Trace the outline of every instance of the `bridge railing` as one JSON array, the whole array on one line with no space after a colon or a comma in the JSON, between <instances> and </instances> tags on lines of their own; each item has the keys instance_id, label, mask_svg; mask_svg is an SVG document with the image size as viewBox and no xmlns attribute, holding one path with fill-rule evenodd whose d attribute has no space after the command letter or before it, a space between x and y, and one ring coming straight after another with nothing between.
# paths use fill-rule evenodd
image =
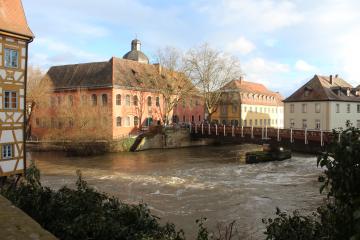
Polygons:
<instances>
[{"instance_id":1,"label":"bridge railing","mask_svg":"<svg viewBox=\"0 0 360 240\"><path fill-rule=\"evenodd\" d=\"M288 129L269 127L256 127L223 125L209 124L205 123L201 124L193 124L189 123L189 128L192 133L199 135L210 136L227 136L247 138L276 139L279 141L283 140L287 140L291 142L302 140L307 145L309 141L321 143L322 146L327 143L330 143L334 137L333 133L329 131L318 130L314 129Z\"/></svg>"}]
</instances>

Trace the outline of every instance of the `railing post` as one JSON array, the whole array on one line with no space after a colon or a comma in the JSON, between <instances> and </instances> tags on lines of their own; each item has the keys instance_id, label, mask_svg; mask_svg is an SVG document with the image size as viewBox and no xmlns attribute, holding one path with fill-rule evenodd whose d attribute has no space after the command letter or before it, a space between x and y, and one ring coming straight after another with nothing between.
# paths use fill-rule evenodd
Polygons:
<instances>
[{"instance_id":1,"label":"railing post","mask_svg":"<svg viewBox=\"0 0 360 240\"><path fill-rule=\"evenodd\" d=\"M265 126L265 138L268 139L268 137L267 126Z\"/></svg>"},{"instance_id":2,"label":"railing post","mask_svg":"<svg viewBox=\"0 0 360 240\"><path fill-rule=\"evenodd\" d=\"M251 126L251 138L254 138L253 131L253 126Z\"/></svg>"},{"instance_id":3,"label":"railing post","mask_svg":"<svg viewBox=\"0 0 360 240\"><path fill-rule=\"evenodd\" d=\"M218 128L217 124L215 124L216 136L218 135Z\"/></svg>"},{"instance_id":4,"label":"railing post","mask_svg":"<svg viewBox=\"0 0 360 240\"><path fill-rule=\"evenodd\" d=\"M278 126L277 133L277 141L280 142L280 130Z\"/></svg>"},{"instance_id":5,"label":"railing post","mask_svg":"<svg viewBox=\"0 0 360 240\"><path fill-rule=\"evenodd\" d=\"M202 135L204 135L204 131L203 124L201 124Z\"/></svg>"},{"instance_id":6,"label":"railing post","mask_svg":"<svg viewBox=\"0 0 360 240\"><path fill-rule=\"evenodd\" d=\"M293 143L293 130L291 127L290 132L290 142Z\"/></svg>"},{"instance_id":7,"label":"railing post","mask_svg":"<svg viewBox=\"0 0 360 240\"><path fill-rule=\"evenodd\" d=\"M197 124L195 122L195 132L197 135L198 131L197 132L198 128L197 130Z\"/></svg>"},{"instance_id":8,"label":"railing post","mask_svg":"<svg viewBox=\"0 0 360 240\"><path fill-rule=\"evenodd\" d=\"M226 135L226 127L224 123L223 128L223 133L225 137Z\"/></svg>"},{"instance_id":9,"label":"railing post","mask_svg":"<svg viewBox=\"0 0 360 240\"><path fill-rule=\"evenodd\" d=\"M243 125L241 128L241 137L243 138L244 137L243 132Z\"/></svg>"},{"instance_id":10,"label":"railing post","mask_svg":"<svg viewBox=\"0 0 360 240\"><path fill-rule=\"evenodd\" d=\"M324 131L320 130L321 136L321 146L323 146L324 145L323 140L323 132Z\"/></svg>"},{"instance_id":11,"label":"railing post","mask_svg":"<svg viewBox=\"0 0 360 240\"><path fill-rule=\"evenodd\" d=\"M235 136L234 127L233 125L232 127L232 136L234 137Z\"/></svg>"},{"instance_id":12,"label":"railing post","mask_svg":"<svg viewBox=\"0 0 360 240\"><path fill-rule=\"evenodd\" d=\"M338 143L342 142L341 141L341 133L339 129L338 139Z\"/></svg>"},{"instance_id":13,"label":"railing post","mask_svg":"<svg viewBox=\"0 0 360 240\"><path fill-rule=\"evenodd\" d=\"M305 144L308 144L307 139L307 128L305 128L304 133L304 138Z\"/></svg>"},{"instance_id":14,"label":"railing post","mask_svg":"<svg viewBox=\"0 0 360 240\"><path fill-rule=\"evenodd\" d=\"M211 135L211 126L209 122L208 127L208 135Z\"/></svg>"}]
</instances>

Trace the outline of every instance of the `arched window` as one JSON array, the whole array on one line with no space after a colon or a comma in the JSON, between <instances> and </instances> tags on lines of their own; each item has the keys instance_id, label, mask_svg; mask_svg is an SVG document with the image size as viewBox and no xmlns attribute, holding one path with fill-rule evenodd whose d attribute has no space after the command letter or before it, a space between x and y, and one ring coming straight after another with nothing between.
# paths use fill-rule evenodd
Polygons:
<instances>
[{"instance_id":1,"label":"arched window","mask_svg":"<svg viewBox=\"0 0 360 240\"><path fill-rule=\"evenodd\" d=\"M156 97L156 106L159 107L160 105L159 97Z\"/></svg>"},{"instance_id":2,"label":"arched window","mask_svg":"<svg viewBox=\"0 0 360 240\"><path fill-rule=\"evenodd\" d=\"M117 127L121 127L122 125L122 119L119 115L116 119L116 125Z\"/></svg>"},{"instance_id":3,"label":"arched window","mask_svg":"<svg viewBox=\"0 0 360 240\"><path fill-rule=\"evenodd\" d=\"M134 118L134 126L138 126L139 122L139 119L136 115Z\"/></svg>"},{"instance_id":4,"label":"arched window","mask_svg":"<svg viewBox=\"0 0 360 240\"><path fill-rule=\"evenodd\" d=\"M128 115L125 119L125 126L130 126L130 118Z\"/></svg>"},{"instance_id":5,"label":"arched window","mask_svg":"<svg viewBox=\"0 0 360 240\"><path fill-rule=\"evenodd\" d=\"M107 94L102 94L102 105L105 106L106 106L108 101Z\"/></svg>"},{"instance_id":6,"label":"arched window","mask_svg":"<svg viewBox=\"0 0 360 240\"><path fill-rule=\"evenodd\" d=\"M152 100L151 96L148 96L147 101L148 106L152 106Z\"/></svg>"},{"instance_id":7,"label":"arched window","mask_svg":"<svg viewBox=\"0 0 360 240\"><path fill-rule=\"evenodd\" d=\"M126 95L126 100L125 98L126 102L126 106L130 106L130 95Z\"/></svg>"},{"instance_id":8,"label":"arched window","mask_svg":"<svg viewBox=\"0 0 360 240\"><path fill-rule=\"evenodd\" d=\"M121 105L121 96L122 95L118 94L116 96L116 105Z\"/></svg>"},{"instance_id":9,"label":"arched window","mask_svg":"<svg viewBox=\"0 0 360 240\"><path fill-rule=\"evenodd\" d=\"M135 94L135 96L133 96L133 102L134 106L138 106L138 98Z\"/></svg>"},{"instance_id":10,"label":"arched window","mask_svg":"<svg viewBox=\"0 0 360 240\"><path fill-rule=\"evenodd\" d=\"M96 94L92 94L91 98L92 104L92 106L96 106L97 104L97 95Z\"/></svg>"}]
</instances>

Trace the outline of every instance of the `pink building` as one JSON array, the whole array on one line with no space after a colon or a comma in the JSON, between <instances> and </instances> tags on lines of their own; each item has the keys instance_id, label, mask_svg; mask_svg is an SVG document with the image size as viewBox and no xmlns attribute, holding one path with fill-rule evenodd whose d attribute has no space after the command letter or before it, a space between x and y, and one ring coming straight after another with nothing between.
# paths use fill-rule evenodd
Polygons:
<instances>
[{"instance_id":1,"label":"pink building","mask_svg":"<svg viewBox=\"0 0 360 240\"><path fill-rule=\"evenodd\" d=\"M51 67L45 76L43 80L51 83L53 90L45 104L36 107L31 120L32 136L43 138L61 133L74 134L84 124L89 124L90 120L85 117L91 115L93 133L99 135L100 130L102 137L114 139L130 134L137 133L140 127L164 124L164 99L157 89L150 87L155 76L159 70L159 65L151 64L145 54L140 51L140 41L135 39L132 43L132 50L124 55L123 59L112 57L109 61L78 64ZM180 100L169 117L170 122L199 122L204 120L204 105L200 96L193 95ZM87 130L88 137L92 131ZM78 121L83 118L83 123Z\"/></svg>"}]
</instances>

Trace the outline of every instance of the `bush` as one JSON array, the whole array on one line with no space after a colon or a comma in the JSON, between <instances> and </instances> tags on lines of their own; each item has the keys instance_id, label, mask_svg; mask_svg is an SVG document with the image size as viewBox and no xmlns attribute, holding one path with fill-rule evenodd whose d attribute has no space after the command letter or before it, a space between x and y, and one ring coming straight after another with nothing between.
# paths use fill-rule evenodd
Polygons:
<instances>
[{"instance_id":1,"label":"bush","mask_svg":"<svg viewBox=\"0 0 360 240\"><path fill-rule=\"evenodd\" d=\"M129 205L121 202L117 199L98 192L88 186L79 173L75 189L64 187L57 191L51 190L50 188L41 186L39 179L40 173L36 168L30 167L27 173L27 179L15 187L6 187L2 188L1 193L40 224L42 226L60 239L67 240L92 239L99 239L103 240L112 239L137 240L144 239L150 240L154 239L167 240L181 240L185 238L182 230L176 232L175 225L168 223L163 226L158 223L158 218L152 215L145 204Z\"/></svg>"},{"instance_id":2,"label":"bush","mask_svg":"<svg viewBox=\"0 0 360 240\"><path fill-rule=\"evenodd\" d=\"M319 181L323 182L319 192L327 191L327 200L324 206L318 207L317 212L310 216L302 216L296 211L291 217L284 212L277 210L277 217L274 219L262 220L267 226L266 235L268 240L299 239L315 239L346 240L344 239L356 240L360 240L360 130L348 124L347 129L343 131L333 131L334 136L341 134L339 144L336 137L327 152L320 154L318 158L318 166L325 167L324 175L319 177Z\"/></svg>"}]
</instances>

